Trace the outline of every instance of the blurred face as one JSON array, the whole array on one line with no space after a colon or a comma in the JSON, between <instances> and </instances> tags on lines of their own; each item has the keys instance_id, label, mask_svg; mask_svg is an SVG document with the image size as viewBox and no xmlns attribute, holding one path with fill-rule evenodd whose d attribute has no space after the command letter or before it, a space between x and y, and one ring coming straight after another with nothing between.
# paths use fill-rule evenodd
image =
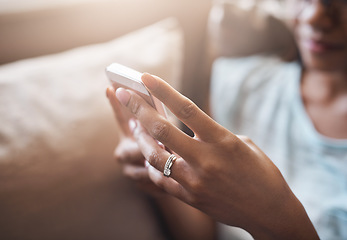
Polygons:
<instances>
[{"instance_id":1,"label":"blurred face","mask_svg":"<svg viewBox=\"0 0 347 240\"><path fill-rule=\"evenodd\" d=\"M294 34L302 59L305 68L314 70L335 71L347 71L347 0L288 0L291 1L292 17L294 17Z\"/></svg>"}]
</instances>

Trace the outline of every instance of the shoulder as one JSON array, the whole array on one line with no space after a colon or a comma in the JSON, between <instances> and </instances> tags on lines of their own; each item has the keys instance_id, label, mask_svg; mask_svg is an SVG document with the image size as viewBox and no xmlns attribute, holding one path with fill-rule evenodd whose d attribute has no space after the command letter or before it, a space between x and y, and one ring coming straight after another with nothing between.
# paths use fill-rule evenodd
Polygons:
<instances>
[{"instance_id":1,"label":"shoulder","mask_svg":"<svg viewBox=\"0 0 347 240\"><path fill-rule=\"evenodd\" d=\"M280 59L276 57L264 56L254 56L242 58L220 58L215 61L213 67L211 83L211 107L212 113L216 120L222 124L227 126L232 122L237 122L238 118L243 114L256 111L265 101L268 108L270 102L273 103L289 94L287 90L289 86L299 78L300 70L300 65L295 62L284 62Z\"/></svg>"},{"instance_id":2,"label":"shoulder","mask_svg":"<svg viewBox=\"0 0 347 240\"><path fill-rule=\"evenodd\" d=\"M290 62L284 62L280 59L276 57L264 56L250 56L252 57L238 58L220 58L215 61L213 66L212 79L212 88L214 84L218 85L223 84L232 85L236 86L242 84L242 87L252 90L252 89L256 89L264 84L269 84L278 81L292 70L299 67L297 63Z\"/></svg>"}]
</instances>

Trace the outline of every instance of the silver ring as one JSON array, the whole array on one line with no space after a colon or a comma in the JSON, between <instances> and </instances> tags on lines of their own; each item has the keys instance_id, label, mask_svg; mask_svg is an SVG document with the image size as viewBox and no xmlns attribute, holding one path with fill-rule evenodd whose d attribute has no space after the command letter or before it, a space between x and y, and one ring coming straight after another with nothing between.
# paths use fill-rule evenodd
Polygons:
<instances>
[{"instance_id":1,"label":"silver ring","mask_svg":"<svg viewBox=\"0 0 347 240\"><path fill-rule=\"evenodd\" d=\"M177 157L173 154L171 154L167 160L164 167L163 174L164 176L169 177L171 173L171 168L174 162L176 161Z\"/></svg>"}]
</instances>

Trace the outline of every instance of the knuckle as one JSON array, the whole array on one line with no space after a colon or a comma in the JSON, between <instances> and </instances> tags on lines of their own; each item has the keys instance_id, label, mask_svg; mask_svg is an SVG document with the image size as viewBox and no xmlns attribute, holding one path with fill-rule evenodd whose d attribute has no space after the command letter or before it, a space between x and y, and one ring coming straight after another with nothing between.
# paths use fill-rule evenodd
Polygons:
<instances>
[{"instance_id":1,"label":"knuckle","mask_svg":"<svg viewBox=\"0 0 347 240\"><path fill-rule=\"evenodd\" d=\"M191 194L190 195L186 197L186 200L188 204L193 206L197 206L197 197L196 199L195 195Z\"/></svg>"},{"instance_id":2,"label":"knuckle","mask_svg":"<svg viewBox=\"0 0 347 240\"><path fill-rule=\"evenodd\" d=\"M206 178L211 177L209 176L217 173L218 173L218 169L216 164L214 162L206 161L205 162L201 164L201 170L200 168L201 173L201 177Z\"/></svg>"},{"instance_id":3,"label":"knuckle","mask_svg":"<svg viewBox=\"0 0 347 240\"><path fill-rule=\"evenodd\" d=\"M125 158L124 153L119 149L121 148L116 148L114 151L114 152L113 156L115 161L119 162L123 162Z\"/></svg>"},{"instance_id":4,"label":"knuckle","mask_svg":"<svg viewBox=\"0 0 347 240\"><path fill-rule=\"evenodd\" d=\"M159 188L164 189L165 189L165 181L164 177L159 177L161 178L156 179L155 183Z\"/></svg>"},{"instance_id":5,"label":"knuckle","mask_svg":"<svg viewBox=\"0 0 347 240\"><path fill-rule=\"evenodd\" d=\"M130 104L129 102L130 106L130 111L136 116L138 116L140 113L142 109L142 105L132 97L131 98L130 102L129 100Z\"/></svg>"},{"instance_id":6,"label":"knuckle","mask_svg":"<svg viewBox=\"0 0 347 240\"><path fill-rule=\"evenodd\" d=\"M150 153L147 160L152 166L158 167L160 161L158 152L154 151Z\"/></svg>"},{"instance_id":7,"label":"knuckle","mask_svg":"<svg viewBox=\"0 0 347 240\"><path fill-rule=\"evenodd\" d=\"M239 139L244 143L250 147L254 147L255 144L254 143L249 137L245 136L238 136Z\"/></svg>"},{"instance_id":8,"label":"knuckle","mask_svg":"<svg viewBox=\"0 0 347 240\"><path fill-rule=\"evenodd\" d=\"M138 181L142 180L142 176L140 172L136 171L132 173L131 176L128 177L131 177L134 181Z\"/></svg>"},{"instance_id":9,"label":"knuckle","mask_svg":"<svg viewBox=\"0 0 347 240\"><path fill-rule=\"evenodd\" d=\"M217 146L222 149L227 149L232 152L233 151L238 150L239 146L239 144L242 140L237 136L233 136L227 135L220 141L219 141Z\"/></svg>"},{"instance_id":10,"label":"knuckle","mask_svg":"<svg viewBox=\"0 0 347 240\"><path fill-rule=\"evenodd\" d=\"M200 181L207 181L211 178L213 179L218 172L222 166L215 161L200 161L198 170L197 175L199 177ZM219 154L214 156L217 158L219 158L221 157ZM205 152L201 155L204 156ZM204 158L202 157L201 157L202 160ZM209 152L208 150L207 152ZM223 153L224 155L224 152Z\"/></svg>"},{"instance_id":11,"label":"knuckle","mask_svg":"<svg viewBox=\"0 0 347 240\"><path fill-rule=\"evenodd\" d=\"M187 119L193 117L197 114L197 107L193 102L188 99L187 99L183 106L181 108L179 112L180 117L183 119Z\"/></svg>"},{"instance_id":12,"label":"knuckle","mask_svg":"<svg viewBox=\"0 0 347 240\"><path fill-rule=\"evenodd\" d=\"M124 168L123 166L123 172L122 170L123 175L129 178L131 178L132 174L130 170L129 172L129 170L126 165Z\"/></svg>"},{"instance_id":13,"label":"knuckle","mask_svg":"<svg viewBox=\"0 0 347 240\"><path fill-rule=\"evenodd\" d=\"M195 206L200 207L198 206L203 206L204 204L203 199L202 201L203 197L199 196L195 196L194 201Z\"/></svg>"},{"instance_id":14,"label":"knuckle","mask_svg":"<svg viewBox=\"0 0 347 240\"><path fill-rule=\"evenodd\" d=\"M204 188L204 186L201 180L197 179L195 180L194 180L190 182L190 186L191 192L193 192L195 196L200 195L201 191L202 192Z\"/></svg>"},{"instance_id":15,"label":"knuckle","mask_svg":"<svg viewBox=\"0 0 347 240\"><path fill-rule=\"evenodd\" d=\"M165 140L169 138L170 130L169 124L161 122L158 122L154 124L153 131L153 137L159 140Z\"/></svg>"},{"instance_id":16,"label":"knuckle","mask_svg":"<svg viewBox=\"0 0 347 240\"><path fill-rule=\"evenodd\" d=\"M251 141L252 140L248 137L244 135L238 135L238 138L242 141L246 143L250 143Z\"/></svg>"},{"instance_id":17,"label":"knuckle","mask_svg":"<svg viewBox=\"0 0 347 240\"><path fill-rule=\"evenodd\" d=\"M190 205L197 207L200 205L201 205L201 197L198 195L194 193L192 194L190 194L190 197L189 195L187 200Z\"/></svg>"},{"instance_id":18,"label":"knuckle","mask_svg":"<svg viewBox=\"0 0 347 240\"><path fill-rule=\"evenodd\" d=\"M141 172L141 171L129 168L130 167L125 166L123 169L123 172L124 176L125 176L135 181L138 181L142 179L143 178Z\"/></svg>"}]
</instances>

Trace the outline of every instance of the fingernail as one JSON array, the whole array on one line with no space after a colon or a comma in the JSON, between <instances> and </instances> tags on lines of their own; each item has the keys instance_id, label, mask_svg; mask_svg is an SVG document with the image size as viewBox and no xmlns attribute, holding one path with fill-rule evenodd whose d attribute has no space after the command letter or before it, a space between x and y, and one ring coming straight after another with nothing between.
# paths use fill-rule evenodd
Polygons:
<instances>
[{"instance_id":1,"label":"fingernail","mask_svg":"<svg viewBox=\"0 0 347 240\"><path fill-rule=\"evenodd\" d=\"M128 104L130 97L130 93L126 90L123 88L118 88L116 91L116 96L119 101L124 105L126 106Z\"/></svg>"},{"instance_id":2,"label":"fingernail","mask_svg":"<svg viewBox=\"0 0 347 240\"><path fill-rule=\"evenodd\" d=\"M143 82L146 86L147 88L151 90L155 90L158 86L159 85L157 79L150 74L148 73L144 73L141 78Z\"/></svg>"},{"instance_id":3,"label":"fingernail","mask_svg":"<svg viewBox=\"0 0 347 240\"><path fill-rule=\"evenodd\" d=\"M145 163L145 167L147 168L151 165L150 164L146 159Z\"/></svg>"},{"instance_id":4,"label":"fingernail","mask_svg":"<svg viewBox=\"0 0 347 240\"><path fill-rule=\"evenodd\" d=\"M108 87L106 90L106 97L109 98L110 98L110 93L113 92L114 89L112 87Z\"/></svg>"},{"instance_id":5,"label":"fingernail","mask_svg":"<svg viewBox=\"0 0 347 240\"><path fill-rule=\"evenodd\" d=\"M132 118L131 120L130 118L128 125L129 125L129 129L130 129L132 133L134 130L137 126L137 125L136 121Z\"/></svg>"}]
</instances>

